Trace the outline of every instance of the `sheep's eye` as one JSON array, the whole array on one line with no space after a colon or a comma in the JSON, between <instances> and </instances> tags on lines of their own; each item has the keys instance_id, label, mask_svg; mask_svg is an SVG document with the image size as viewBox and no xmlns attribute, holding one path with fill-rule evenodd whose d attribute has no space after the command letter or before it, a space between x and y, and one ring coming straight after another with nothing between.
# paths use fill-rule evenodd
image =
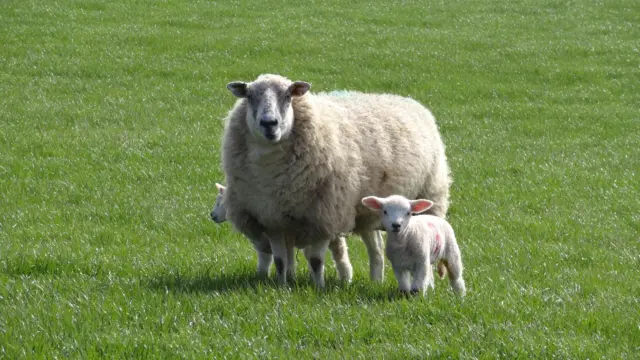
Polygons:
<instances>
[{"instance_id":1,"label":"sheep's eye","mask_svg":"<svg viewBox=\"0 0 640 360\"><path fill-rule=\"evenodd\" d=\"M385 210L382 212L386 215L387 215L387 211Z\"/></svg>"},{"instance_id":2,"label":"sheep's eye","mask_svg":"<svg viewBox=\"0 0 640 360\"><path fill-rule=\"evenodd\" d=\"M412 213L409 212L407 212L407 216L408 216Z\"/></svg>"}]
</instances>

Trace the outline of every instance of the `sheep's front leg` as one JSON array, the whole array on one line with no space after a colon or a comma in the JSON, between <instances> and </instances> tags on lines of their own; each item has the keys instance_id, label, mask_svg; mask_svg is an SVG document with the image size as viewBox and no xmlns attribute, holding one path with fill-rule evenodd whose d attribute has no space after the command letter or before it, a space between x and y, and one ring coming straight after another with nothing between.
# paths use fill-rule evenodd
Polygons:
<instances>
[{"instance_id":1,"label":"sheep's front leg","mask_svg":"<svg viewBox=\"0 0 640 360\"><path fill-rule=\"evenodd\" d=\"M413 274L413 281L411 287L411 292L416 293L421 292L423 296L426 295L427 289L429 285L434 282L433 274L433 270L428 258L427 260L416 264Z\"/></svg>"},{"instance_id":2,"label":"sheep's front leg","mask_svg":"<svg viewBox=\"0 0 640 360\"><path fill-rule=\"evenodd\" d=\"M370 275L372 280L382 282L384 275L383 271L384 269L384 254L383 250L384 248L382 236L380 231L371 231L369 232L361 232L359 234L365 244L368 253L370 265Z\"/></svg>"},{"instance_id":3,"label":"sheep's front leg","mask_svg":"<svg viewBox=\"0 0 640 360\"><path fill-rule=\"evenodd\" d=\"M257 269L258 276L263 277L268 277L269 269L271 265L273 262L273 256L270 250L268 253L266 252L257 251L258 258Z\"/></svg>"},{"instance_id":4,"label":"sheep's front leg","mask_svg":"<svg viewBox=\"0 0 640 360\"><path fill-rule=\"evenodd\" d=\"M290 279L295 279L296 271L295 247L293 246L287 246L287 277Z\"/></svg>"},{"instance_id":5,"label":"sheep's front leg","mask_svg":"<svg viewBox=\"0 0 640 360\"><path fill-rule=\"evenodd\" d=\"M271 247L268 238L261 236L258 240L250 239L257 253L258 259L257 268L257 272L258 276L264 278L268 277L269 270L271 265L273 261L273 257Z\"/></svg>"},{"instance_id":6,"label":"sheep's front leg","mask_svg":"<svg viewBox=\"0 0 640 360\"><path fill-rule=\"evenodd\" d=\"M276 274L279 284L286 284L288 259L288 252L287 245L284 240L282 236L269 236L264 234L269 240L270 246L273 253L273 256L276 269Z\"/></svg>"},{"instance_id":7,"label":"sheep's front leg","mask_svg":"<svg viewBox=\"0 0 640 360\"><path fill-rule=\"evenodd\" d=\"M317 243L307 246L304 250L305 255L307 258L312 278L315 284L319 288L324 287L324 269L325 257L329 244L329 240L324 240Z\"/></svg>"}]
</instances>

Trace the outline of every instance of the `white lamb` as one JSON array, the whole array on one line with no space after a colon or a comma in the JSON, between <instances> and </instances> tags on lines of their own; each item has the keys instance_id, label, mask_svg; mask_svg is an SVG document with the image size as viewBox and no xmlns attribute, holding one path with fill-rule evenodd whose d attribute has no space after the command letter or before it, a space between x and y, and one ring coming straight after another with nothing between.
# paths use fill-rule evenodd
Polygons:
<instances>
[{"instance_id":1,"label":"white lamb","mask_svg":"<svg viewBox=\"0 0 640 360\"><path fill-rule=\"evenodd\" d=\"M381 216L383 225L387 231L386 255L391 263L401 291L414 293L421 292L425 296L428 286L434 287L434 279L432 265L437 263L439 275L442 279L447 271L451 288L462 297L466 291L464 281L462 277L463 267L460 250L456 241L454 232L450 224L442 218L430 215L411 216L424 212L433 206L433 202L426 200L409 200L403 196L393 195L386 198L380 198L373 196L363 198L362 202L365 206L378 211ZM410 276L414 279L410 283Z\"/></svg>"},{"instance_id":2,"label":"white lamb","mask_svg":"<svg viewBox=\"0 0 640 360\"><path fill-rule=\"evenodd\" d=\"M436 202L429 212L442 217L447 213L450 180L443 144L435 120L429 110L414 100L390 94L351 93L347 96L314 95L309 92L310 84L302 81L293 82L279 75L261 75L252 83L232 82L226 86L239 99L226 118L222 146L222 165L229 188L226 199L228 219L236 229L252 240L257 251L273 253L279 281L286 282L287 257L292 256L294 247L307 248L306 256L311 266L316 285L323 286L324 255L331 240L343 233L355 232L363 239L369 253L371 278L382 281L384 259L380 219L369 211L359 201L368 194L383 196L399 194L412 198L429 198Z\"/></svg>"},{"instance_id":3,"label":"white lamb","mask_svg":"<svg viewBox=\"0 0 640 360\"><path fill-rule=\"evenodd\" d=\"M351 283L353 270L348 255L348 249L345 237L341 235L330 242L329 246L335 263L339 279ZM226 207L224 195L226 187L216 182L216 187L218 191L213 209L210 214L211 218L215 223L220 224L226 222ZM258 252L258 273L263 276L267 274L273 260L271 254L267 254ZM295 273L295 256L290 259L289 273L292 277ZM307 251L303 248L303 252Z\"/></svg>"}]
</instances>

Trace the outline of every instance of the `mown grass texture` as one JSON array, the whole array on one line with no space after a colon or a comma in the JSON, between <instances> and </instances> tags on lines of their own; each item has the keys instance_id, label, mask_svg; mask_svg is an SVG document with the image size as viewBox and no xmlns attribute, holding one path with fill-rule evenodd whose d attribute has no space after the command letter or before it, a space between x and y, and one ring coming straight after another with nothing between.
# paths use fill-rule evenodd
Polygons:
<instances>
[{"instance_id":1,"label":"mown grass texture","mask_svg":"<svg viewBox=\"0 0 640 360\"><path fill-rule=\"evenodd\" d=\"M0 3L0 356L8 358L263 358L417 358L634 358L640 350L639 138L640 11L634 1L414 1L225 2L203 1L7 1ZM459 301L442 281L426 299L396 297L396 282L388 264L383 285L369 280L366 251L358 237L348 240L356 278L350 286L341 285L331 264L327 271L328 289L317 292L310 283L301 254L297 282L287 289L254 279L256 257L248 241L226 224L218 227L207 218L215 197L215 181L222 181L219 146L224 117L235 100L224 86L232 80L251 80L265 71L312 82L312 92L340 89L395 93L413 97L433 110L443 135L454 179L449 217L463 252L469 295Z\"/></svg>"}]
</instances>

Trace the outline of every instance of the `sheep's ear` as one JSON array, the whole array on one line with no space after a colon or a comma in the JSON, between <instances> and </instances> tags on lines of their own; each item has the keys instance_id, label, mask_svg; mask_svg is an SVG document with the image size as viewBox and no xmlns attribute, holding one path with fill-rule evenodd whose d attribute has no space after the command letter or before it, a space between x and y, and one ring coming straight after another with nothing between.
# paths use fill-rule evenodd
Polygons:
<instances>
[{"instance_id":1,"label":"sheep's ear","mask_svg":"<svg viewBox=\"0 0 640 360\"><path fill-rule=\"evenodd\" d=\"M218 183L215 183L216 187L221 195L222 194L223 194L225 190L225 187L222 185Z\"/></svg>"},{"instance_id":2,"label":"sheep's ear","mask_svg":"<svg viewBox=\"0 0 640 360\"><path fill-rule=\"evenodd\" d=\"M433 206L433 202L428 200L420 199L418 200L414 200L410 202L411 204L411 212L416 214L421 213L427 210Z\"/></svg>"},{"instance_id":3,"label":"sheep's ear","mask_svg":"<svg viewBox=\"0 0 640 360\"><path fill-rule=\"evenodd\" d=\"M374 196L368 196L370 197L366 197L361 200L362 204L371 209L376 210L381 210L382 206L382 204L381 199L378 198Z\"/></svg>"},{"instance_id":4,"label":"sheep's ear","mask_svg":"<svg viewBox=\"0 0 640 360\"><path fill-rule=\"evenodd\" d=\"M227 84L227 89L234 95L239 98L246 98L247 96L247 83L243 82L229 82L231 83Z\"/></svg>"},{"instance_id":5,"label":"sheep's ear","mask_svg":"<svg viewBox=\"0 0 640 360\"><path fill-rule=\"evenodd\" d=\"M303 81L296 81L289 86L288 91L291 95L295 97L298 96L302 96L308 92L312 86L308 83Z\"/></svg>"}]
</instances>

